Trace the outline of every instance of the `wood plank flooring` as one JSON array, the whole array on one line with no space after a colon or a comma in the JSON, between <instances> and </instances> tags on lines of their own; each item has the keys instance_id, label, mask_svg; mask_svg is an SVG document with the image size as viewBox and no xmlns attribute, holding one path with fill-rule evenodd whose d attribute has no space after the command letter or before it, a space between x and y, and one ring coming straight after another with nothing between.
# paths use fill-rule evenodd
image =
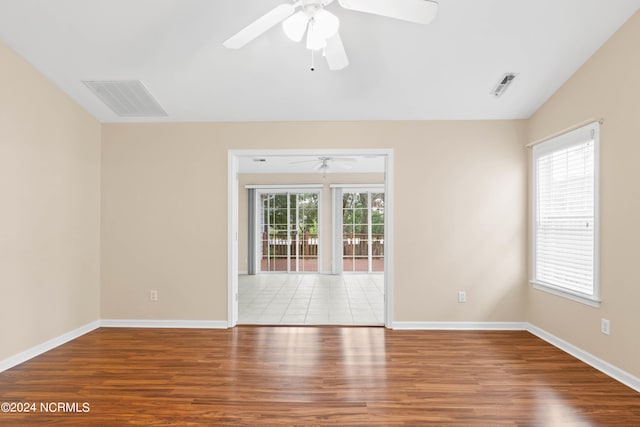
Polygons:
<instances>
[{"instance_id":1,"label":"wood plank flooring","mask_svg":"<svg viewBox=\"0 0 640 427\"><path fill-rule=\"evenodd\" d=\"M360 426L640 426L640 394L524 331L395 331L382 328L333 327L277 327L243 326L227 330L101 328L0 374L0 402L36 403L36 410L28 413L0 413L0 425L129 426L133 425L176 426L212 425L257 426L323 425Z\"/></svg>"}]
</instances>

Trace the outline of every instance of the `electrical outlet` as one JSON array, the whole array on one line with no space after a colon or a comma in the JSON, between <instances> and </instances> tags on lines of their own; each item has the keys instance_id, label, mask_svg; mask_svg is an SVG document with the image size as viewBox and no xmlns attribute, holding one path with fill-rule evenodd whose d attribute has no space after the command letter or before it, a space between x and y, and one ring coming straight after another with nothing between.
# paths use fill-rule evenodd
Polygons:
<instances>
[{"instance_id":1,"label":"electrical outlet","mask_svg":"<svg viewBox=\"0 0 640 427\"><path fill-rule=\"evenodd\" d=\"M461 303L466 303L466 292L464 291L459 291L458 294L458 302Z\"/></svg>"},{"instance_id":2,"label":"electrical outlet","mask_svg":"<svg viewBox=\"0 0 640 427\"><path fill-rule=\"evenodd\" d=\"M158 301L158 291L156 290L150 290L150 294L149 297L150 301L154 302Z\"/></svg>"},{"instance_id":3,"label":"electrical outlet","mask_svg":"<svg viewBox=\"0 0 640 427\"><path fill-rule=\"evenodd\" d=\"M610 335L610 320L602 318L601 321L601 331L603 334Z\"/></svg>"}]
</instances>

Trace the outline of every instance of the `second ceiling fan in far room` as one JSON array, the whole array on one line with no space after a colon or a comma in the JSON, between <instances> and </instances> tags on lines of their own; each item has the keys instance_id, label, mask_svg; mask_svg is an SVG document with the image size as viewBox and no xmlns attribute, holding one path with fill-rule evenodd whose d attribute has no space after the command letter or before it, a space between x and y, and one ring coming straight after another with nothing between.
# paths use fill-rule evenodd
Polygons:
<instances>
[{"instance_id":1,"label":"second ceiling fan in far room","mask_svg":"<svg viewBox=\"0 0 640 427\"><path fill-rule=\"evenodd\" d=\"M338 31L340 25L339 18L326 9L335 0L299 0L292 3L281 4L256 20L225 41L223 45L230 49L239 49L266 32L277 24L282 23L283 30L289 39L296 42L301 42L306 32L306 48L313 52L321 51L326 60L330 70L339 70L344 68L350 63ZM431 0L338 0L339 5L345 9L388 17L419 24L428 24L436 17L438 9L438 2ZM314 71L313 54L311 70Z\"/></svg>"}]
</instances>

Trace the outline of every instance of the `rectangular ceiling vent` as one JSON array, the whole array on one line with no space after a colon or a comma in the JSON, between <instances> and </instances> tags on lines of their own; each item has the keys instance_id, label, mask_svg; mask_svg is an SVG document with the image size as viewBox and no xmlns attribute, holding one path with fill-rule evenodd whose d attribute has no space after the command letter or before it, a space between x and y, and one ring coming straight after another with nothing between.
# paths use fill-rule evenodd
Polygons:
<instances>
[{"instance_id":1,"label":"rectangular ceiling vent","mask_svg":"<svg viewBox=\"0 0 640 427\"><path fill-rule=\"evenodd\" d=\"M166 112L154 98L140 81L136 80L123 80L121 81L82 81L85 85L117 115L123 117L165 117L169 115Z\"/></svg>"},{"instance_id":2,"label":"rectangular ceiling vent","mask_svg":"<svg viewBox=\"0 0 640 427\"><path fill-rule=\"evenodd\" d=\"M496 97L498 97L502 95L506 90L518 74L516 73L506 73L502 78L498 84L492 91L491 93Z\"/></svg>"}]
</instances>

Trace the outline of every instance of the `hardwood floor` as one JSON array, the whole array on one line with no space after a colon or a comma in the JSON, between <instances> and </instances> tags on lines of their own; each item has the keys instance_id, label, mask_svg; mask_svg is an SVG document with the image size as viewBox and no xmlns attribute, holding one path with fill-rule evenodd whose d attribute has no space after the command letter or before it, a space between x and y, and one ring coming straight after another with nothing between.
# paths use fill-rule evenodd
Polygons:
<instances>
[{"instance_id":1,"label":"hardwood floor","mask_svg":"<svg viewBox=\"0 0 640 427\"><path fill-rule=\"evenodd\" d=\"M258 327L242 326L227 330L101 328L0 374L0 402L7 402L36 404L31 413L0 413L0 425L124 426L129 425L179 426L210 425L258 426L321 425L403 426L444 425L473 426L636 426L640 425L640 394L524 331L397 331L380 328L330 327Z\"/></svg>"}]
</instances>

